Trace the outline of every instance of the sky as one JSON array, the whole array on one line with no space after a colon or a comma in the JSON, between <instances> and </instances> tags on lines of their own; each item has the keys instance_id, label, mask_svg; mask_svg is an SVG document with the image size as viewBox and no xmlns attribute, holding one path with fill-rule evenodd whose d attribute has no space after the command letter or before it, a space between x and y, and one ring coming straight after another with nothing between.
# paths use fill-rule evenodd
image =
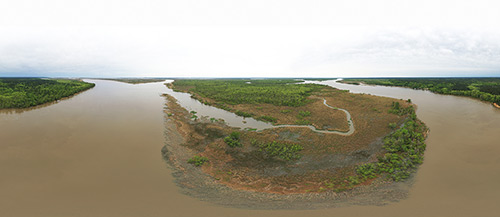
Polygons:
<instances>
[{"instance_id":1,"label":"sky","mask_svg":"<svg viewBox=\"0 0 500 217\"><path fill-rule=\"evenodd\" d=\"M87 0L83 1L63 0L0 0L0 76L95 77L385 77L500 76L500 12L500 1L422 0L351 0L347 1L325 0L177 0Z\"/></svg>"}]
</instances>

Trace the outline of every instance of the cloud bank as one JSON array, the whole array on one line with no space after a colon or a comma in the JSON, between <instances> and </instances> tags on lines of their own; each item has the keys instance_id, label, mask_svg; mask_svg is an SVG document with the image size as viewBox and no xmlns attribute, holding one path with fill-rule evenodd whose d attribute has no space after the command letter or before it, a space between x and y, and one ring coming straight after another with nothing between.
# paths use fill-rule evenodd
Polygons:
<instances>
[{"instance_id":1,"label":"cloud bank","mask_svg":"<svg viewBox=\"0 0 500 217\"><path fill-rule=\"evenodd\" d=\"M485 0L467 1L433 1L429 0L409 1L386 0L358 1L255 0L251 1L203 0L169 1L147 0L103 0L73 1L48 0L43 2L34 0L0 1L0 76L46 76L99 77L147 76L164 77L356 77L379 76L500 76L500 28L497 23L500 17L497 9L500 3Z\"/></svg>"}]
</instances>

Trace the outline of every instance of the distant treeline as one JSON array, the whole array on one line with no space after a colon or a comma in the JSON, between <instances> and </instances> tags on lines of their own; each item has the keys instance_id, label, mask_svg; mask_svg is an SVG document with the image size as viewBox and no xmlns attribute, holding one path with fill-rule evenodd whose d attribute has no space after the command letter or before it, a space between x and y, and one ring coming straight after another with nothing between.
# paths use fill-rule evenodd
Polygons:
<instances>
[{"instance_id":1,"label":"distant treeline","mask_svg":"<svg viewBox=\"0 0 500 217\"><path fill-rule=\"evenodd\" d=\"M374 85L394 86L407 87L415 89L425 89L436 93L463 96L467 96L494 103L500 104L500 78L399 78L377 79L368 79L345 79L345 83L352 83L361 82Z\"/></svg>"},{"instance_id":2,"label":"distant treeline","mask_svg":"<svg viewBox=\"0 0 500 217\"><path fill-rule=\"evenodd\" d=\"M23 78L0 78L0 109L7 108L25 108L42 104L49 102L55 101L64 97L67 97L95 86L95 84L76 80L57 79Z\"/></svg>"},{"instance_id":3,"label":"distant treeline","mask_svg":"<svg viewBox=\"0 0 500 217\"><path fill-rule=\"evenodd\" d=\"M265 103L280 106L300 106L306 104L306 98L311 95L312 92L319 90L323 86L315 84L307 84L293 85L296 83L301 82L291 79L272 79L258 80L236 79L228 79L226 80L176 80L173 84L175 88L186 89L199 95L205 97L224 103L233 105L238 104L244 104Z\"/></svg>"},{"instance_id":4,"label":"distant treeline","mask_svg":"<svg viewBox=\"0 0 500 217\"><path fill-rule=\"evenodd\" d=\"M154 82L159 82L167 80L163 78L103 78L100 79L105 80L111 80L116 81L133 84L149 83Z\"/></svg>"}]
</instances>

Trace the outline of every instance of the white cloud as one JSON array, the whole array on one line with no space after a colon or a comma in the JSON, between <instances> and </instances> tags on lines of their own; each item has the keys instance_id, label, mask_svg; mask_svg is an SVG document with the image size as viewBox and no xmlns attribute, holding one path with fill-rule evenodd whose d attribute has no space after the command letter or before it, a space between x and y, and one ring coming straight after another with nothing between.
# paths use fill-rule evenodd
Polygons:
<instances>
[{"instance_id":1,"label":"white cloud","mask_svg":"<svg viewBox=\"0 0 500 217\"><path fill-rule=\"evenodd\" d=\"M423 75L428 76L455 73L466 75L500 75L500 65L497 60L500 56L500 27L496 23L500 18L496 10L498 3L485 0L469 1L432 1L428 0L410 1L383 0L365 1L358 0L348 1L261 0L243 1L215 0L188 0L184 1L138 0L129 1L103 0L72 1L68 0L19 0L0 2L0 75L19 76L33 75L40 76L190 76L205 77L209 76L238 77L258 76L263 77L306 77Z\"/></svg>"}]
</instances>

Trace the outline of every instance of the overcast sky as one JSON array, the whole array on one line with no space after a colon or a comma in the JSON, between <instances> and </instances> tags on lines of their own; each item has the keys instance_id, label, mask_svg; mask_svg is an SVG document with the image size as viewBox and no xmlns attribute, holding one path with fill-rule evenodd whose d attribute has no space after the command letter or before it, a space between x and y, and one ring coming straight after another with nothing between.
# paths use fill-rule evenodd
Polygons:
<instances>
[{"instance_id":1,"label":"overcast sky","mask_svg":"<svg viewBox=\"0 0 500 217\"><path fill-rule=\"evenodd\" d=\"M332 0L252 0L248 1L228 0L180 0L176 1L154 0L88 0L82 1L60 0L0 0L0 76L141 77L337 77L400 76L500 76L500 1L420 0L407 1L399 0L336 1Z\"/></svg>"}]
</instances>

